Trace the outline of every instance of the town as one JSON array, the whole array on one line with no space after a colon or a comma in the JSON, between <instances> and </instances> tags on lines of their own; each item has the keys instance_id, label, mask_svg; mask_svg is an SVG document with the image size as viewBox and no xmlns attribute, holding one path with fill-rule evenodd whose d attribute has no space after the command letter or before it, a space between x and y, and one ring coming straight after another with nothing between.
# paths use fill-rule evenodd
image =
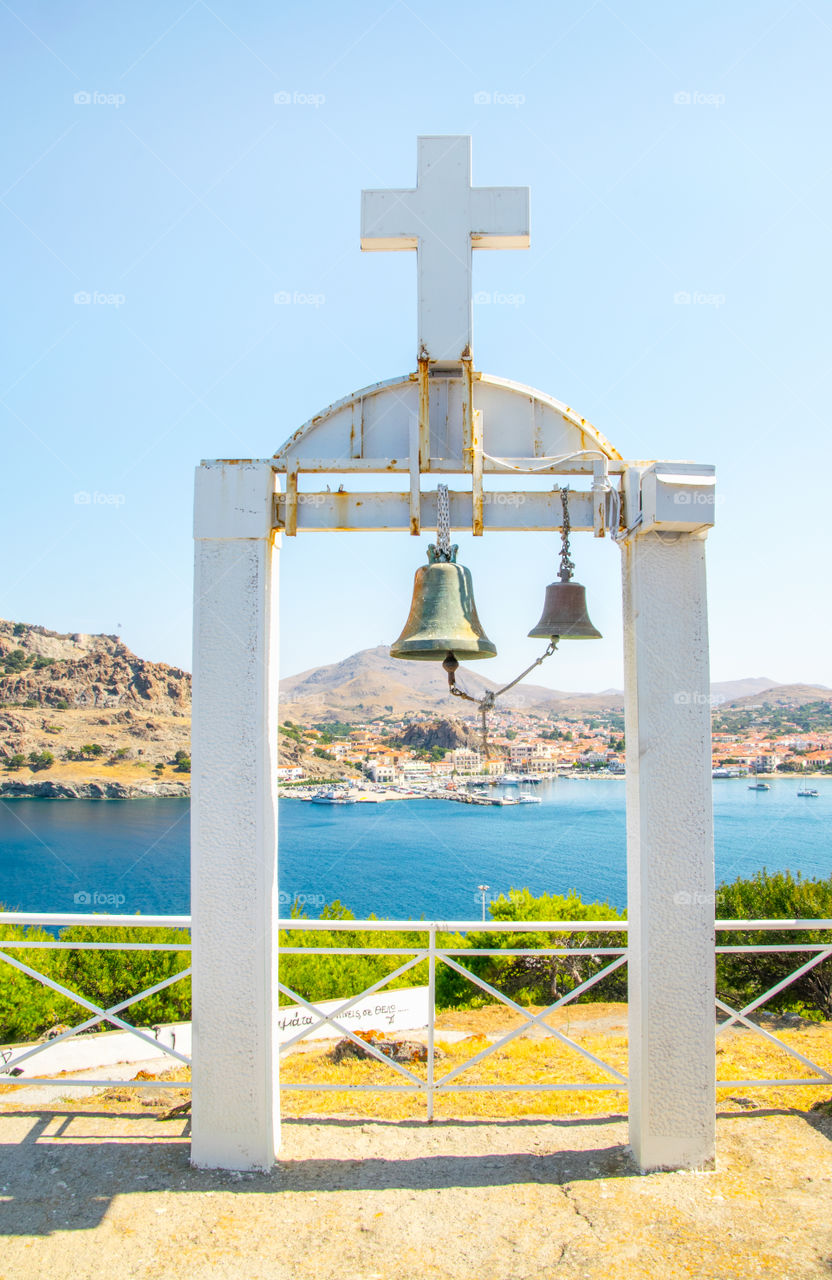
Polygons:
<instances>
[{"instance_id":1,"label":"town","mask_svg":"<svg viewBox=\"0 0 832 1280\"><path fill-rule=\"evenodd\" d=\"M365 723L352 724L334 720L305 725L286 720L281 726L281 747L293 741L317 763L332 765L332 777L362 777L380 787L453 788L457 779L471 778L498 783L536 782L553 776L622 778L625 773L625 739L623 711L601 711L588 715L541 716L506 713L495 715L485 745L473 723L425 716L377 717ZM832 704L820 700L792 706L763 703L713 707L712 769L715 778L788 773L807 775L832 772ZM279 766L280 783L296 785L310 780L303 762L284 763Z\"/></svg>"}]
</instances>

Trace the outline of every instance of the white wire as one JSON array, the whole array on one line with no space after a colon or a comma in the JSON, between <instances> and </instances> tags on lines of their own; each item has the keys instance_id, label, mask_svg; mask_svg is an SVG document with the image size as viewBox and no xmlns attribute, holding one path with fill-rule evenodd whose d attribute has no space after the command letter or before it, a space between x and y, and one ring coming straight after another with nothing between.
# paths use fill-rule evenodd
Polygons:
<instances>
[{"instance_id":1,"label":"white wire","mask_svg":"<svg viewBox=\"0 0 832 1280\"><path fill-rule=\"evenodd\" d=\"M493 456L483 452L483 457L510 470L522 473L543 471L549 464L565 462L581 457L593 458L607 461L607 455L599 450L580 450L568 454L552 456L538 459L542 465L538 467L531 467L527 464L521 467L513 464L507 460ZM602 486L605 492L611 495L613 510L612 518L610 522L610 534L613 540L619 541L626 537L632 530L619 530L621 506L620 491L609 481L609 476L605 474L602 480ZM640 522L640 516L633 528Z\"/></svg>"},{"instance_id":2,"label":"white wire","mask_svg":"<svg viewBox=\"0 0 832 1280\"><path fill-rule=\"evenodd\" d=\"M568 454L544 457L537 460L544 465L537 467L532 467L525 465L521 467L513 464L507 460L493 456L483 452L483 457L510 470L519 472L540 471L545 469L551 463L566 462L579 457L590 457L607 460L607 456L599 450L580 450Z\"/></svg>"}]
</instances>

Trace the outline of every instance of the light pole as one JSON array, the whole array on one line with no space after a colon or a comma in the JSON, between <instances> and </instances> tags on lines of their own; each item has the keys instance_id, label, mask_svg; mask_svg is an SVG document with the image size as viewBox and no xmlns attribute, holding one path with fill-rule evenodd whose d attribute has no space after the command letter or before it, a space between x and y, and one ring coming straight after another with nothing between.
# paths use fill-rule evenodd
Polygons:
<instances>
[{"instance_id":1,"label":"light pole","mask_svg":"<svg viewBox=\"0 0 832 1280\"><path fill-rule=\"evenodd\" d=\"M477 892L481 895L482 915L482 922L486 923L486 894L490 887L486 884L477 885Z\"/></svg>"}]
</instances>

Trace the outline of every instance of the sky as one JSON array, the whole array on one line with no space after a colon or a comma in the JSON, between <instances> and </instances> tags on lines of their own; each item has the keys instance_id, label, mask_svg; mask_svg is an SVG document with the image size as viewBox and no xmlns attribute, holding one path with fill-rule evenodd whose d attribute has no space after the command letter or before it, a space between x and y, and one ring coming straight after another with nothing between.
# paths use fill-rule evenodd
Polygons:
<instances>
[{"instance_id":1,"label":"sky","mask_svg":"<svg viewBox=\"0 0 832 1280\"><path fill-rule=\"evenodd\" d=\"M474 254L474 290L512 296L512 303L475 306L475 367L544 390L594 423L626 458L686 459L716 465L718 498L708 552L712 677L831 683L828 505L832 198L828 73L832 57L832 3L674 3L591 0L518 4L299 3L220 0L126 5L13 1L0 9L3 114L2 225L6 330L1 352L0 616L67 631L118 633L141 657L191 667L192 475L200 459L269 456L310 416L358 388L416 368L416 255L359 252L360 190L414 185L418 134L472 134L474 184L531 187L531 249ZM412 580L429 537L351 535L286 538L281 553L281 672L288 675L396 638L408 611ZM530 638L559 552L553 534L457 535L461 560L472 570L479 614L500 655L479 669L496 680L509 679L540 650ZM562 646L534 682L579 691L622 686L620 551L610 541L576 536L572 555L602 640ZM276 305L277 292L306 300Z\"/></svg>"}]
</instances>

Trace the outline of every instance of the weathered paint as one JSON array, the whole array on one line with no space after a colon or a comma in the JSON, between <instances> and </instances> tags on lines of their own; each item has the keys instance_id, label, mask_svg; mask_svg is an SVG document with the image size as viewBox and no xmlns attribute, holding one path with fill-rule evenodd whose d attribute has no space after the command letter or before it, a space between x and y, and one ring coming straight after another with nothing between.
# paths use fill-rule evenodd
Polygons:
<instances>
[{"instance_id":1,"label":"weathered paint","mask_svg":"<svg viewBox=\"0 0 832 1280\"><path fill-rule=\"evenodd\" d=\"M556 399L530 387L474 371L466 361L466 377L430 369L424 360L416 373L366 387L328 407L297 430L274 455L275 465L283 470L294 456L302 460L304 470L361 471L409 470L409 421L414 412L420 417L421 473L457 468L461 472L471 470L464 448L471 443L467 421L468 390L472 406L483 414L484 452L523 461L584 450L597 451L609 460L611 471L621 470L622 456L596 428ZM354 451L360 445L354 425L359 405L362 424L359 456ZM590 472L593 465L588 461L570 468ZM445 457L431 456L431 445L442 447ZM367 456L364 441L374 454ZM556 474L561 468L555 464L551 469Z\"/></svg>"}]
</instances>

